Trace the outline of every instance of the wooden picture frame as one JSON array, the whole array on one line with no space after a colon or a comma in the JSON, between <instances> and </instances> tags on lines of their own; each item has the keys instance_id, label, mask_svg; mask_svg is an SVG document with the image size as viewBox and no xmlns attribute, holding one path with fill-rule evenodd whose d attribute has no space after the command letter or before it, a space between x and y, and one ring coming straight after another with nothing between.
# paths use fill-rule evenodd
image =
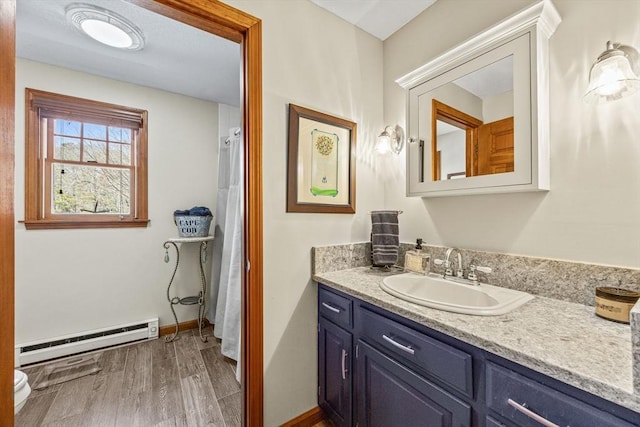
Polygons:
<instances>
[{"instance_id":1,"label":"wooden picture frame","mask_svg":"<svg viewBox=\"0 0 640 427\"><path fill-rule=\"evenodd\" d=\"M356 180L356 123L289 103L288 168L287 191L287 212L322 213L342 213L351 214L355 213Z\"/></svg>"}]
</instances>

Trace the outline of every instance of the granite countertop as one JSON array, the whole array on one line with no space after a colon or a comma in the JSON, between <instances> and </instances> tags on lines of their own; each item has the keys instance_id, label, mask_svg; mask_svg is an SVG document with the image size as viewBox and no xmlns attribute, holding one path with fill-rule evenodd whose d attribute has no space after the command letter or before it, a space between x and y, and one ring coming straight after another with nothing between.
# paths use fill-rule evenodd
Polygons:
<instances>
[{"instance_id":1,"label":"granite countertop","mask_svg":"<svg viewBox=\"0 0 640 427\"><path fill-rule=\"evenodd\" d=\"M447 312L410 303L386 293L379 286L383 278L393 273L376 271L368 267L358 267L345 270L315 274L312 278L316 281L468 343L631 409L640 412L640 396L633 393L632 362L632 347L630 326L609 321L595 316L593 307L539 296L507 314L496 316L475 316Z\"/></svg>"}]
</instances>

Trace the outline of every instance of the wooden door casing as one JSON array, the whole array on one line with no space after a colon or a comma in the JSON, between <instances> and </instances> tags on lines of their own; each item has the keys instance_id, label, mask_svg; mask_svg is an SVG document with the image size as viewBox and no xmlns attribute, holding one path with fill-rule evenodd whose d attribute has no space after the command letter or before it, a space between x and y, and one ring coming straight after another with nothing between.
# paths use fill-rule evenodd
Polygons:
<instances>
[{"instance_id":1,"label":"wooden door casing","mask_svg":"<svg viewBox=\"0 0 640 427\"><path fill-rule=\"evenodd\" d=\"M243 399L242 417L243 425L256 426L263 425L264 413L263 387L264 381L263 341L263 218L262 193L262 24L261 20L216 0L128 0L134 4L240 44L242 51L243 98L242 103L243 129L245 153L245 182L244 254L251 265L250 272L243 268L242 313L242 353L241 360ZM13 377L14 339L14 235L15 221L13 210L15 123L15 24L16 0L1 0L0 6L0 133L4 136L0 141L0 239L0 325L0 426L14 426L12 387L8 385Z\"/></svg>"},{"instance_id":2,"label":"wooden door casing","mask_svg":"<svg viewBox=\"0 0 640 427\"><path fill-rule=\"evenodd\" d=\"M434 98L432 102L431 128L432 138L432 180L437 181L441 179L440 173L441 173L440 155L437 143L437 122L438 120L461 129L465 131L465 147L466 157L465 162L466 172L466 176L473 176L474 159L472 147L477 139L477 130L484 122L444 103L439 101Z\"/></svg>"}]
</instances>

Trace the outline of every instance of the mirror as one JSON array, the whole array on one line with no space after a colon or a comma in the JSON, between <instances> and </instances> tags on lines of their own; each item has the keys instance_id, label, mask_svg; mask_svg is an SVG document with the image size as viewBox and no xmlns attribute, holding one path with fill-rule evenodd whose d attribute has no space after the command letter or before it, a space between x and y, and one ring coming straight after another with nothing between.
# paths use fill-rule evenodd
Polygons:
<instances>
[{"instance_id":1,"label":"mirror","mask_svg":"<svg viewBox=\"0 0 640 427\"><path fill-rule=\"evenodd\" d=\"M442 86L420 97L420 103L424 104L431 98L432 160L432 180L456 179L474 176L510 172L514 171L513 87L513 56L511 55L494 63L481 68ZM421 110L427 111L427 105L420 105Z\"/></svg>"},{"instance_id":2,"label":"mirror","mask_svg":"<svg viewBox=\"0 0 640 427\"><path fill-rule=\"evenodd\" d=\"M427 197L521 191L549 190L548 127L548 40L561 20L550 1L543 1L532 5L395 81L407 90L408 104L407 195Z\"/></svg>"}]
</instances>

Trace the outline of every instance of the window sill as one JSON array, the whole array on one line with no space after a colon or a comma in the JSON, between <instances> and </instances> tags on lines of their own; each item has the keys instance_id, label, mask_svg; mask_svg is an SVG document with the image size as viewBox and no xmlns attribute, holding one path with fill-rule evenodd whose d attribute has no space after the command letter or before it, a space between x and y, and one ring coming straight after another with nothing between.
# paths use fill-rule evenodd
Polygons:
<instances>
[{"instance_id":1,"label":"window sill","mask_svg":"<svg viewBox=\"0 0 640 427\"><path fill-rule=\"evenodd\" d=\"M112 220L90 221L58 220L30 220L18 221L23 224L27 230L58 229L85 229L108 228L143 228L148 226L150 220L144 219L136 219L132 220Z\"/></svg>"}]
</instances>

